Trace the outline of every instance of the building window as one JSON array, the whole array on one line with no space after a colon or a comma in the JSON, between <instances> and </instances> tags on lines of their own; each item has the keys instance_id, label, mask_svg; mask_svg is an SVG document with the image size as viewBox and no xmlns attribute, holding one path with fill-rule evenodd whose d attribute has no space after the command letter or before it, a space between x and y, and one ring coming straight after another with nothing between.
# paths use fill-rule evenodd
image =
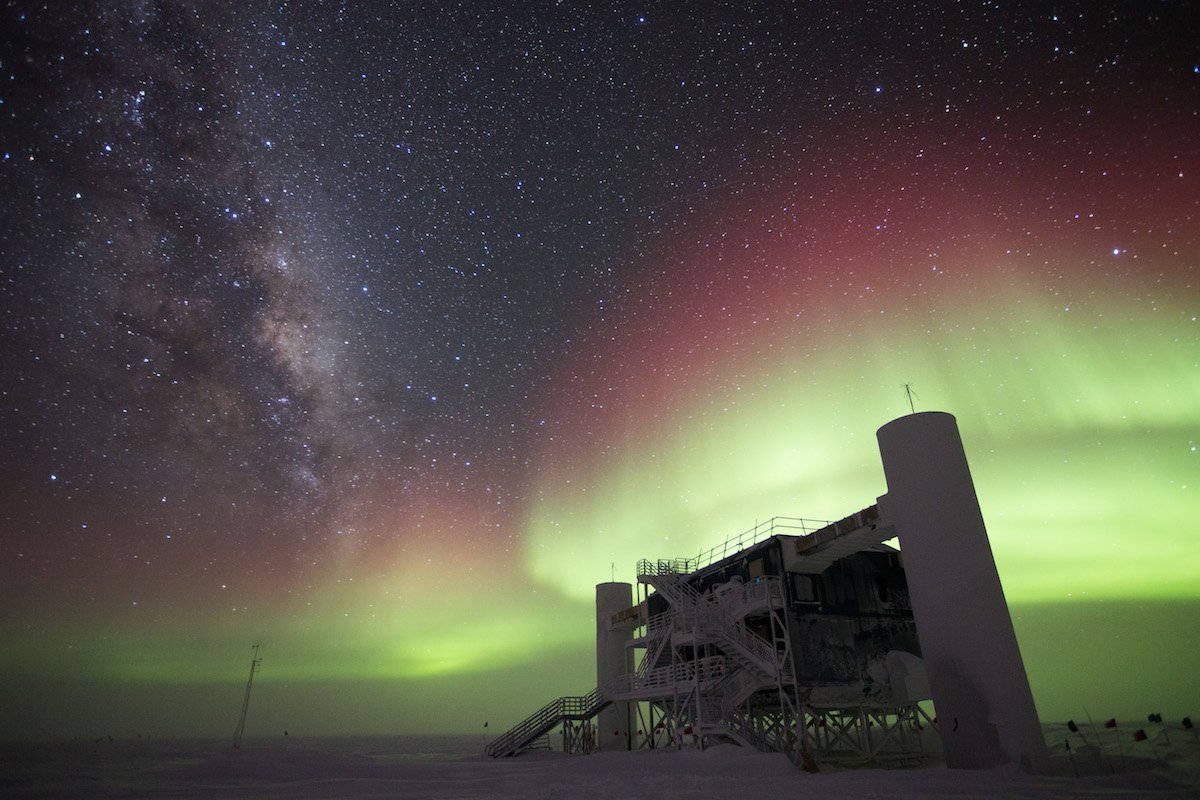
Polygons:
<instances>
[{"instance_id":1,"label":"building window","mask_svg":"<svg viewBox=\"0 0 1200 800\"><path fill-rule=\"evenodd\" d=\"M793 594L797 602L808 602L812 603L819 602L819 598L817 586L817 581L814 576L802 574L795 574L793 577Z\"/></svg>"}]
</instances>

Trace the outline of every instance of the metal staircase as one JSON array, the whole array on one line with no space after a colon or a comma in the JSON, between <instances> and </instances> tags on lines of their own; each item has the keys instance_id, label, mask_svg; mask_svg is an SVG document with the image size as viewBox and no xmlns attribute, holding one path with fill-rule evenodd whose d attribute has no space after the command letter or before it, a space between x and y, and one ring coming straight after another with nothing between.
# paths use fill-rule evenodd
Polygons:
<instances>
[{"instance_id":1,"label":"metal staircase","mask_svg":"<svg viewBox=\"0 0 1200 800\"><path fill-rule=\"evenodd\" d=\"M753 694L763 688L762 682L750 672L745 670L734 670L727 677L723 679L717 693L721 701L719 709L721 719L725 719L739 708Z\"/></svg>"},{"instance_id":2,"label":"metal staircase","mask_svg":"<svg viewBox=\"0 0 1200 800\"><path fill-rule=\"evenodd\" d=\"M726 731L729 736L742 744L764 752L783 751L784 747L775 737L758 729L755 725L752 718L738 709L733 709L724 716L726 723Z\"/></svg>"},{"instance_id":3,"label":"metal staircase","mask_svg":"<svg viewBox=\"0 0 1200 800\"><path fill-rule=\"evenodd\" d=\"M647 672L658 664L663 652L669 643L676 624L676 616L673 610L668 610L649 619L646 626L647 632L645 640L645 655L635 671L635 676L643 678Z\"/></svg>"},{"instance_id":4,"label":"metal staircase","mask_svg":"<svg viewBox=\"0 0 1200 800\"><path fill-rule=\"evenodd\" d=\"M485 750L488 755L495 758L517 755L558 725L568 721L589 721L613 701L597 688L587 695L561 697L547 704L489 744Z\"/></svg>"},{"instance_id":5,"label":"metal staircase","mask_svg":"<svg viewBox=\"0 0 1200 800\"><path fill-rule=\"evenodd\" d=\"M777 594L781 603L782 593L777 579L762 579L719 595L702 595L669 567L675 562L651 562L643 560L639 565L639 576L667 599L681 623L677 628L693 631L697 635L717 644L740 665L756 673L765 681L775 681L779 669L790 671L790 664L780 664L778 653L773 645L747 628L744 618L748 610L758 607L770 607Z\"/></svg>"},{"instance_id":6,"label":"metal staircase","mask_svg":"<svg viewBox=\"0 0 1200 800\"><path fill-rule=\"evenodd\" d=\"M693 565L690 561L643 561L638 564L638 579L660 593L670 606L668 611L655 616L647 627L646 656L641 666L657 663L670 638L676 644L690 644L695 648L712 644L721 651L720 680L707 690L689 695L690 701L675 711L693 722L700 735L723 735L761 750L781 750L783 743L755 728L753 719L740 708L756 692L773 689L781 692L784 684L791 681L792 668L788 642L770 642L747 627L746 616L782 607L784 600L782 586L777 578L761 578L746 584L728 584L712 594L701 594L684 576Z\"/></svg>"},{"instance_id":7,"label":"metal staircase","mask_svg":"<svg viewBox=\"0 0 1200 800\"><path fill-rule=\"evenodd\" d=\"M637 565L638 580L649 584L657 591L661 592L671 605L680 610L696 607L705 601L705 597L682 578L690 562L685 560L665 561L667 560L651 561L643 559Z\"/></svg>"},{"instance_id":8,"label":"metal staircase","mask_svg":"<svg viewBox=\"0 0 1200 800\"><path fill-rule=\"evenodd\" d=\"M753 673L763 681L775 682L781 669L787 668L779 663L778 654L773 646L748 629L742 620L722 620L719 626L710 631L716 643L740 666Z\"/></svg>"}]
</instances>

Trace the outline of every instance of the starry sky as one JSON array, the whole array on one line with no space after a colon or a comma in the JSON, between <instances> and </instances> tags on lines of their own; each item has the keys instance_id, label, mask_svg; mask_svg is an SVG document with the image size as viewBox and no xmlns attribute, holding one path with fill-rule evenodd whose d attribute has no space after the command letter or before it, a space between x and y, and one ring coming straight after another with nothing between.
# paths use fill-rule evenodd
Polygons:
<instances>
[{"instance_id":1,"label":"starry sky","mask_svg":"<svg viewBox=\"0 0 1200 800\"><path fill-rule=\"evenodd\" d=\"M594 680L593 584L632 578L636 559L691 555L776 514L837 520L885 492L873 431L909 405L957 415L1042 716L1200 713L1192 663L1200 636L1200 321L1200 26L1188 3L565 3L201 2L5 2L0 13L0 688L0 737L232 734L253 642L264 646L246 734L468 732L505 726L558 694L587 692Z\"/></svg>"}]
</instances>

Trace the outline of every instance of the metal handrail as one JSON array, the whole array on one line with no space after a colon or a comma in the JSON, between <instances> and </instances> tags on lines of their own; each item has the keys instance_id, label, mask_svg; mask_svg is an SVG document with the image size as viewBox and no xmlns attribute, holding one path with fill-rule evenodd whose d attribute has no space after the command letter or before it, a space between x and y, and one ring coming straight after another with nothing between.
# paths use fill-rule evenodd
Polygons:
<instances>
[{"instance_id":1,"label":"metal handrail","mask_svg":"<svg viewBox=\"0 0 1200 800\"><path fill-rule=\"evenodd\" d=\"M728 538L721 544L700 552L695 558L681 558L652 561L644 558L637 563L638 576L652 576L666 574L690 574L737 553L750 546L775 535L807 535L828 526L830 521L792 517L776 516Z\"/></svg>"},{"instance_id":2,"label":"metal handrail","mask_svg":"<svg viewBox=\"0 0 1200 800\"><path fill-rule=\"evenodd\" d=\"M736 553L754 544L778 534L793 535L808 534L828 525L828 521L777 516L728 538L721 544L701 552L693 561L697 564L692 571L701 569Z\"/></svg>"}]
</instances>

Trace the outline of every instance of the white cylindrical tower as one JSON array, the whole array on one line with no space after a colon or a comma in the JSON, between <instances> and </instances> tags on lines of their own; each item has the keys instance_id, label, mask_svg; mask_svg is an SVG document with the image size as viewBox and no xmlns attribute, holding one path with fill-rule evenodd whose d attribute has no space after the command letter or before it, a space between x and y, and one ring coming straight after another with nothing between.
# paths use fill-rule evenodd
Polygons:
<instances>
[{"instance_id":1,"label":"white cylindrical tower","mask_svg":"<svg viewBox=\"0 0 1200 800\"><path fill-rule=\"evenodd\" d=\"M1044 771L1048 753L954 416L941 412L924 412L899 418L881 427L877 433L888 492L877 500L882 519L896 526L917 632L936 710L947 766L954 768L984 768L1013 761L1034 772Z\"/></svg>"},{"instance_id":2,"label":"white cylindrical tower","mask_svg":"<svg viewBox=\"0 0 1200 800\"><path fill-rule=\"evenodd\" d=\"M596 647L597 685L602 687L609 680L632 671L632 652L625 644L632 637L632 631L627 628L612 630L612 616L632 606L632 587L630 583L608 582L596 586L596 615L597 637ZM597 719L597 748L602 751L630 749L630 704L627 700L614 703L600 713Z\"/></svg>"}]
</instances>

